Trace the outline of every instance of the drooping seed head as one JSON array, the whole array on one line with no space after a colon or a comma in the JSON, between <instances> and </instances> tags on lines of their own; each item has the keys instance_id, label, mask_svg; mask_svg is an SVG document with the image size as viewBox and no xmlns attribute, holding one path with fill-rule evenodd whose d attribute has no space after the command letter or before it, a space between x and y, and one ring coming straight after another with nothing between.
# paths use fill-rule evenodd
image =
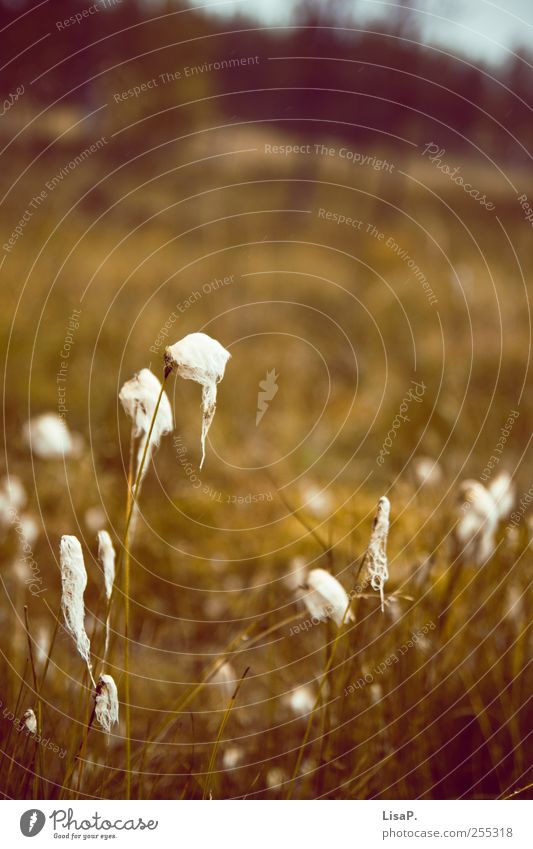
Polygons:
<instances>
[{"instance_id":1,"label":"drooping seed head","mask_svg":"<svg viewBox=\"0 0 533 849\"><path fill-rule=\"evenodd\" d=\"M110 733L112 726L118 722L119 716L119 710L118 693L117 688L112 676L106 674L102 674L99 679L96 690L95 703L95 715L97 720L106 732Z\"/></svg>"},{"instance_id":2,"label":"drooping seed head","mask_svg":"<svg viewBox=\"0 0 533 849\"><path fill-rule=\"evenodd\" d=\"M353 621L353 614L349 608L349 598L344 588L335 577L324 569L318 568L310 571L307 580L306 592L303 596L303 600L311 617L324 621L331 618L339 628L343 622Z\"/></svg>"},{"instance_id":3,"label":"drooping seed head","mask_svg":"<svg viewBox=\"0 0 533 849\"><path fill-rule=\"evenodd\" d=\"M202 433L201 437L202 457L200 465L201 470L205 457L205 443L207 435L215 414L217 393L217 385L223 378L226 365L231 355L218 341L203 333L199 332L189 334L173 345L166 348L164 353L166 374L175 369L182 378L195 381L202 386Z\"/></svg>"}]
</instances>

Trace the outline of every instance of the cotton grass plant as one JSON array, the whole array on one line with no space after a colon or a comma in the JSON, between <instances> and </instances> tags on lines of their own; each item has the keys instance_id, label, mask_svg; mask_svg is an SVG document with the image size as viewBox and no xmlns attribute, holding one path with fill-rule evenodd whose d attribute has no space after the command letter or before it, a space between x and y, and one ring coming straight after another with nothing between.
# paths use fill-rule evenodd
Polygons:
<instances>
[{"instance_id":1,"label":"cotton grass plant","mask_svg":"<svg viewBox=\"0 0 533 849\"><path fill-rule=\"evenodd\" d=\"M197 382L202 386L202 420L201 443L202 455L199 468L202 469L205 458L205 442L215 414L217 394L217 385L224 376L226 366L231 355L218 341L203 333L197 332L188 335L173 345L166 348L165 353L165 375L175 369L180 377Z\"/></svg>"},{"instance_id":2,"label":"cotton grass plant","mask_svg":"<svg viewBox=\"0 0 533 849\"><path fill-rule=\"evenodd\" d=\"M75 536L65 535L61 538L60 549L60 561L62 592L61 603L66 629L73 638L78 652L86 664L92 684L96 688L90 657L90 642L85 629L85 613L84 594L87 584L87 574L80 542Z\"/></svg>"},{"instance_id":3,"label":"cotton grass plant","mask_svg":"<svg viewBox=\"0 0 533 849\"><path fill-rule=\"evenodd\" d=\"M143 369L122 387L118 397L126 413L132 422L132 433L125 528L117 572L124 561L124 647L127 798L131 796L131 726L129 649L130 617L129 611L130 589L130 549L141 487L146 473L147 464L164 435L172 432L174 425L171 407L165 391L166 382L173 371L183 378L192 380L202 385L202 425L201 444L202 450L201 469L205 458L205 441L216 410L217 385L224 376L225 368L230 355L218 341L203 333L192 333L165 349L163 378L162 382L148 369ZM134 444L137 440L137 455L134 479L132 473Z\"/></svg>"},{"instance_id":4,"label":"cotton grass plant","mask_svg":"<svg viewBox=\"0 0 533 849\"><path fill-rule=\"evenodd\" d=\"M322 700L322 694L328 682L341 637L345 632L345 627L357 621L351 606L358 595L359 586L357 582L362 572L373 588L380 593L382 612L384 608L384 585L388 577L387 545L390 519L390 503L388 497L384 496L379 499L368 546L356 576L356 585L348 595L337 579L325 570L317 569L311 571L307 579L307 588L311 591L303 598L309 613L320 621L331 621L336 625L336 630L317 691L313 706L309 713L306 729L298 750L288 789L287 798L292 798L296 778L299 774L306 746L308 742L314 718ZM322 737L320 759L322 760L324 737ZM351 633L354 626L346 630L346 634ZM328 722L327 709L326 705L325 724Z\"/></svg>"}]
</instances>

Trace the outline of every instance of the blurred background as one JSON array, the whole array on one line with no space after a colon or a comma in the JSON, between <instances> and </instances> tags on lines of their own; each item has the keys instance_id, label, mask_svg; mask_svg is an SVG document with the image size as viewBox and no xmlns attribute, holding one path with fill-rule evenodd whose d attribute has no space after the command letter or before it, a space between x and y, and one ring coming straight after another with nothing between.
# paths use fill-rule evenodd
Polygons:
<instances>
[{"instance_id":1,"label":"blurred background","mask_svg":"<svg viewBox=\"0 0 533 849\"><path fill-rule=\"evenodd\" d=\"M487 2L232 2L188 5L177 2L60 0L30 3L0 2L3 45L1 144L3 427L2 474L24 483L24 511L34 522L31 545L46 591L33 596L20 574L20 538L6 525L3 540L2 658L6 704L16 705L27 654L22 607L27 603L35 631L50 639L59 604L58 544L62 533L78 535L86 553L88 618L98 632L102 616L95 533L105 526L119 549L125 506L130 427L117 399L120 386L143 366L162 376L163 347L198 329L218 339L232 354L220 391L204 469L199 472L200 392L197 384L173 378L168 386L177 430L163 441L143 490L132 577L132 694L136 747L151 738L154 715L169 709L229 640L249 625L266 630L295 612L301 566L329 568L349 591L366 544L379 495L391 498L390 585L397 598L381 616L378 598L361 601L360 629L346 647L340 679L350 682L395 652L415 629L447 617L423 650L414 650L378 684L340 701L332 684L332 731L317 724L297 793L302 797L498 797L527 782L528 612L525 602L532 563L525 507L512 533L500 526L496 556L482 570L468 563L449 597L457 489L464 478L488 481L504 468L513 476L517 505L531 487L530 296L533 215L531 6L518 0L500 9ZM238 768L217 767L217 796L282 796L305 725L287 700L295 686L313 686L323 667L324 625L296 637L285 630L233 661L236 679L252 667L225 733L225 747L239 748ZM142 765L160 776L138 779L137 796L201 796L203 777L226 701L213 686L173 728L168 747L150 749ZM61 744L83 725L79 659L60 628L49 674L45 718ZM26 421L46 412L62 415L78 446L65 460L32 456L23 432ZM96 735L86 793L122 796L124 776L105 769L123 752L122 725L108 745ZM63 762L48 754L46 795L58 795ZM16 766L3 792L31 793L27 769ZM117 616L112 671L120 690L122 619ZM416 471L419 457L431 458L437 471L428 484Z\"/></svg>"}]
</instances>

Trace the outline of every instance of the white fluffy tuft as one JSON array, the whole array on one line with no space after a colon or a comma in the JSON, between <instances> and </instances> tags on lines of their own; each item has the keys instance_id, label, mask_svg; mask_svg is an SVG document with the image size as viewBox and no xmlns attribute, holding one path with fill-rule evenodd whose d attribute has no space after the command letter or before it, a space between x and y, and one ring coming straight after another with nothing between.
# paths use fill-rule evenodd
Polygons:
<instances>
[{"instance_id":1,"label":"white fluffy tuft","mask_svg":"<svg viewBox=\"0 0 533 849\"><path fill-rule=\"evenodd\" d=\"M23 437L33 454L43 459L59 459L65 457L76 457L81 453L82 443L81 437L77 434L71 434L64 420L58 415L54 413L44 413L32 419L25 424L23 430Z\"/></svg>"},{"instance_id":2,"label":"white fluffy tuft","mask_svg":"<svg viewBox=\"0 0 533 849\"><path fill-rule=\"evenodd\" d=\"M106 530L98 531L97 540L98 538L98 557L103 570L106 596L107 600L111 598L115 577L115 559L116 555L110 535Z\"/></svg>"},{"instance_id":3,"label":"white fluffy tuft","mask_svg":"<svg viewBox=\"0 0 533 849\"><path fill-rule=\"evenodd\" d=\"M387 554L386 549L389 529L390 503L388 498L384 496L378 500L376 516L374 520L368 548L365 557L365 561L372 589L380 592L381 610L384 611L384 586L389 576Z\"/></svg>"}]
</instances>

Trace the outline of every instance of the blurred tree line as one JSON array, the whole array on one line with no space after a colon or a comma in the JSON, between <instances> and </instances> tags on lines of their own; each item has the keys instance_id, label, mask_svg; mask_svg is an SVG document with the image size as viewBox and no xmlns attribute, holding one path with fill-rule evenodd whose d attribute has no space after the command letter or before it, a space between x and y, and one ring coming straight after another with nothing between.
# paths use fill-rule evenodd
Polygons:
<instances>
[{"instance_id":1,"label":"blurred tree line","mask_svg":"<svg viewBox=\"0 0 533 849\"><path fill-rule=\"evenodd\" d=\"M521 159L530 145L533 71L525 53L494 69L419 43L408 3L372 31L359 25L352 4L305 1L298 6L291 27L265 27L242 17L224 21L175 2L151 4L141 0L52 0L37 5L34 0L1 0L0 27L3 38L2 98L4 102L23 85L26 106L77 105L86 113L107 103L106 129L116 129L141 119L142 134L123 136L121 143L136 146L168 137L169 128L176 136L218 123L267 122L318 140L327 134L363 144L379 132L384 144L403 138L420 144L436 139L445 147L480 147L493 157ZM155 79L152 88L116 101L120 94Z\"/></svg>"}]
</instances>

